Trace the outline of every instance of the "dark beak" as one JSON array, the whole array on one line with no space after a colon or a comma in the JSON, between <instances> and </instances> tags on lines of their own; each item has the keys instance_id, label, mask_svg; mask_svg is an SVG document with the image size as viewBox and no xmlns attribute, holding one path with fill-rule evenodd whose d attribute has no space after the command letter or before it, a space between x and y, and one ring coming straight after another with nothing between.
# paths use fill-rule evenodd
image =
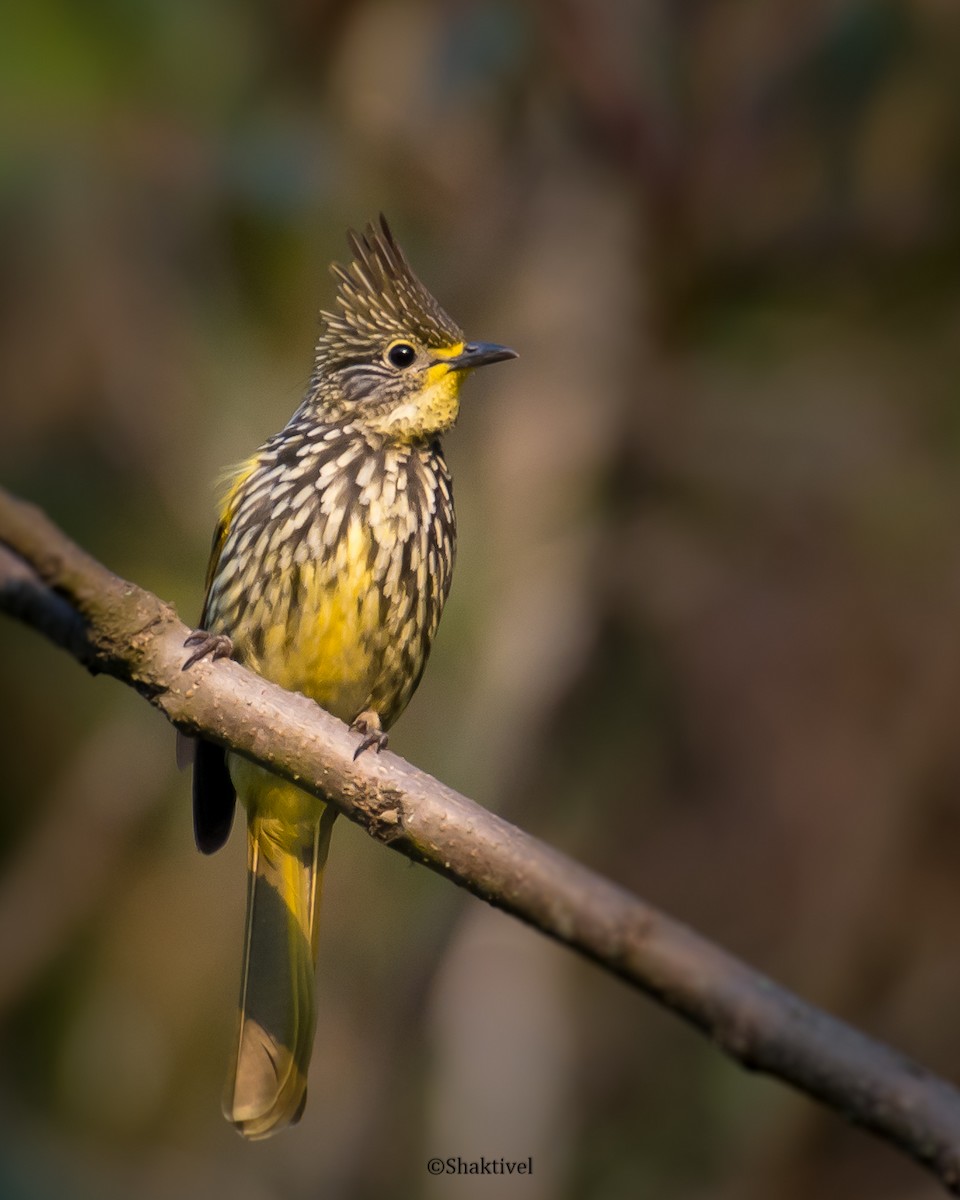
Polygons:
<instances>
[{"instance_id":1,"label":"dark beak","mask_svg":"<svg viewBox=\"0 0 960 1200\"><path fill-rule=\"evenodd\" d=\"M482 342L467 343L462 353L456 357L447 361L448 367L452 370L468 370L484 365L518 357L516 351L501 345Z\"/></svg>"}]
</instances>

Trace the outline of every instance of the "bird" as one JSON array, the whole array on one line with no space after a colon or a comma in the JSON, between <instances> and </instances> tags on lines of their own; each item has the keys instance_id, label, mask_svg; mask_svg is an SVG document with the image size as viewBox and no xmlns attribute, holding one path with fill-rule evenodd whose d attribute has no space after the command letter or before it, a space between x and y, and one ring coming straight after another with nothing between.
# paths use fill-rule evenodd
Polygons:
<instances>
[{"instance_id":1,"label":"bird","mask_svg":"<svg viewBox=\"0 0 960 1200\"><path fill-rule=\"evenodd\" d=\"M451 478L440 441L458 419L462 381L476 368L516 357L516 351L498 344L469 340L418 278L381 213L379 222L346 234L353 260L330 266L336 282L336 306L322 313L312 372L304 398L288 423L228 475L209 561L201 620L189 638L185 671L203 658L231 657L274 682L312 699L359 734L356 754L385 747L388 730L409 702L421 679L450 587L456 549L456 525ZM237 1032L223 1097L223 1114L247 1140L263 1139L298 1121L303 1111L316 1022L315 986L320 889L337 808L213 742L180 736L179 758L193 763L194 834L199 851L210 855L228 840L237 798L247 812L247 904Z\"/></svg>"}]
</instances>

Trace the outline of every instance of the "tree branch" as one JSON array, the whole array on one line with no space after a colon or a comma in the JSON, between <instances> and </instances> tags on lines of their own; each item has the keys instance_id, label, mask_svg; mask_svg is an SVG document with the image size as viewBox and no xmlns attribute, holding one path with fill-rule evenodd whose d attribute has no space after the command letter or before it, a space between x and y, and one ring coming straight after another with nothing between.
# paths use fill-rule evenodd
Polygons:
<instances>
[{"instance_id":1,"label":"tree branch","mask_svg":"<svg viewBox=\"0 0 960 1200\"><path fill-rule=\"evenodd\" d=\"M950 1192L960 1196L960 1092L940 1078L800 999L684 926L387 752L352 761L357 736L305 697L282 690L231 661L202 662L185 674L184 627L169 604L117 577L71 542L38 510L0 489L0 608L43 633L94 672L105 672L133 686L180 728L228 746L324 798L382 842L576 950L684 1017L745 1067L780 1078L881 1137L933 1171Z\"/></svg>"}]
</instances>

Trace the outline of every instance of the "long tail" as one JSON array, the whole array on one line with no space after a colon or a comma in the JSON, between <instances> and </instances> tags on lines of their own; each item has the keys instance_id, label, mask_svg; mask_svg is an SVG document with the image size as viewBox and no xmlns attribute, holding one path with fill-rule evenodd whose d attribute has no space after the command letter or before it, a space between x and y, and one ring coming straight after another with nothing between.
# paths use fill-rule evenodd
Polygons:
<instances>
[{"instance_id":1,"label":"long tail","mask_svg":"<svg viewBox=\"0 0 960 1200\"><path fill-rule=\"evenodd\" d=\"M246 1138L264 1138L299 1120L306 1098L306 1082L315 1029L315 984L318 914L323 872L336 811L310 797L311 819L291 821L285 806L250 804L248 819L248 898L237 1041L224 1094L224 1114ZM294 788L274 778L276 790Z\"/></svg>"}]
</instances>

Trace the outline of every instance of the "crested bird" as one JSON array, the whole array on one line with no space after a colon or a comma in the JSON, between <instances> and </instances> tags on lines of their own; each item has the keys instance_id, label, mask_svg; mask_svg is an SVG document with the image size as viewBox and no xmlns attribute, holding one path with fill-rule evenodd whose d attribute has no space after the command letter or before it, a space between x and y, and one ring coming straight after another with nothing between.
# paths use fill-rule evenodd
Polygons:
<instances>
[{"instance_id":1,"label":"crested bird","mask_svg":"<svg viewBox=\"0 0 960 1200\"><path fill-rule=\"evenodd\" d=\"M450 586L457 542L452 487L440 440L457 420L462 382L477 367L515 357L514 350L468 339L419 280L382 215L378 225L347 234L353 261L330 268L338 284L335 310L322 313L313 371L304 399L285 427L230 473L214 537L199 628L190 638L185 671L202 657L229 655L263 676L311 698L359 733L357 753L380 748L420 682ZM320 887L337 808L219 745L181 736L180 760L192 758L194 829L199 850L212 854L228 839L237 797L246 809L248 860L247 907L237 1035L224 1094L224 1114L247 1139L265 1138L300 1119L316 1023L315 985Z\"/></svg>"}]
</instances>

